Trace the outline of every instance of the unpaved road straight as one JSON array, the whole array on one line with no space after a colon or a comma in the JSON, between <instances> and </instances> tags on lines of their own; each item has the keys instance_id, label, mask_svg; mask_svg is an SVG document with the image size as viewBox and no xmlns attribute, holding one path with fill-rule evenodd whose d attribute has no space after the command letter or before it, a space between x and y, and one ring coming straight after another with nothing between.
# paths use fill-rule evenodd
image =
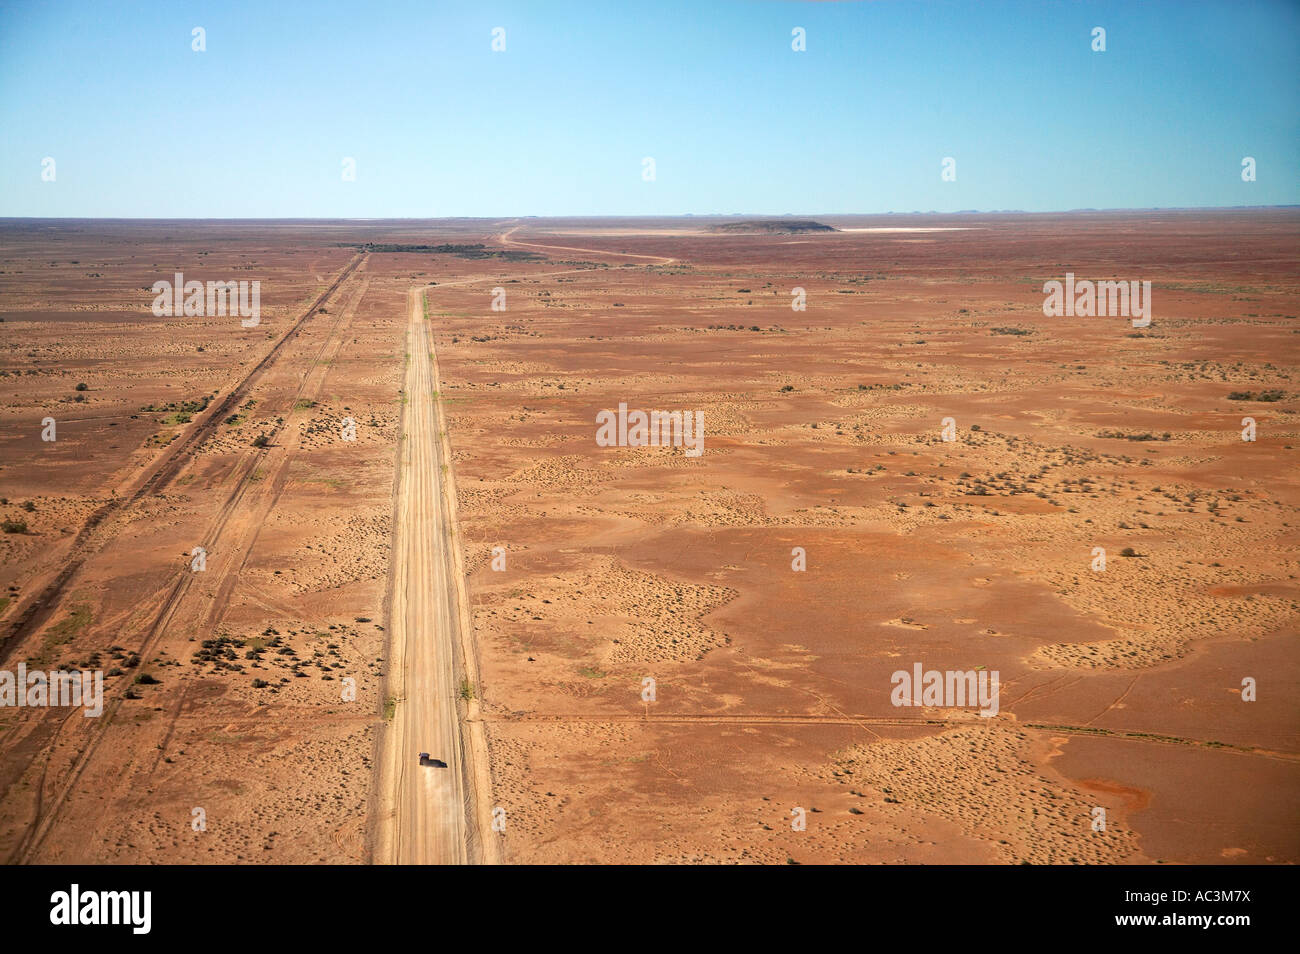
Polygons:
<instances>
[{"instance_id":1,"label":"unpaved road straight","mask_svg":"<svg viewBox=\"0 0 1300 954\"><path fill-rule=\"evenodd\" d=\"M477 661L456 527L455 481L438 396L437 361L425 311L425 287L409 290L406 366L390 578L386 696L392 718L382 742L374 859L377 863L416 864L500 863L504 853L491 806L485 723L479 711ZM507 280L515 276L487 275L439 283L438 288ZM607 256L650 258L662 265L675 261L669 258L578 248L568 250ZM446 769L418 764L421 752L446 763ZM533 278L588 270L570 268L526 274ZM518 227L498 237L506 244L523 244L508 238Z\"/></svg>"},{"instance_id":2,"label":"unpaved road straight","mask_svg":"<svg viewBox=\"0 0 1300 954\"><path fill-rule=\"evenodd\" d=\"M413 289L408 296L409 318L398 497L395 514L392 587L390 608L389 695L397 701L384 751L384 807L375 860L401 864L457 864L472 861L467 836L473 833L473 807L467 800L467 763L457 708L460 693L458 567L451 521L442 487L444 465L430 335L424 319L422 289ZM419 765L418 754L423 752L446 763L446 768Z\"/></svg>"}]
</instances>

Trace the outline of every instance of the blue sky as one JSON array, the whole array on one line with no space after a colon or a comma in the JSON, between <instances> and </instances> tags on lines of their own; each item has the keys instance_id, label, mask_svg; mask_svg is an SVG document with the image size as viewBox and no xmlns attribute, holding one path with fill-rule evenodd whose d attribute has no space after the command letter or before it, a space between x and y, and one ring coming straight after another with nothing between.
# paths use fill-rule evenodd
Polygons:
<instances>
[{"instance_id":1,"label":"blue sky","mask_svg":"<svg viewBox=\"0 0 1300 954\"><path fill-rule=\"evenodd\" d=\"M831 213L1297 204L1300 192L1300 4L1276 2L766 2L374 2L256 3L5 3L0 6L0 216L259 217L396 217L717 213ZM1240 180L1243 156L1257 159L1257 182ZM807 52L791 51L791 29L806 29ZM356 158L356 182L341 181L342 157ZM191 29L205 28L207 52L191 51ZM1090 49L1095 25L1107 29L1105 53ZM956 159L956 182L941 181L942 158ZM506 51L491 51L491 30L506 29ZM41 181L42 158L55 158L56 181ZM656 181L642 179L642 158L655 158Z\"/></svg>"}]
</instances>

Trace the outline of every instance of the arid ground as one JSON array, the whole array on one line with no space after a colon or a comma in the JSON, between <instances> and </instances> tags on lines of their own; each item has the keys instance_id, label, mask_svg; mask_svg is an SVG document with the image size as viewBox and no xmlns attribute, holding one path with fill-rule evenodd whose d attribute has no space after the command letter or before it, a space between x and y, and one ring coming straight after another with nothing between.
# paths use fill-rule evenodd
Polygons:
<instances>
[{"instance_id":1,"label":"arid ground","mask_svg":"<svg viewBox=\"0 0 1300 954\"><path fill-rule=\"evenodd\" d=\"M401 808L385 746L420 746L411 707L452 704L483 779L465 812L466 859L527 863L1280 863L1300 861L1299 583L1300 210L816 218L837 230L750 228L708 218L315 222L0 220L0 670L103 669L103 716L68 708L0 707L0 858L31 863L361 863L396 860L385 841ZM444 566L463 566L464 641L391 619L422 551L410 521L410 470L447 491ZM1044 317L1043 284L1077 278L1151 281L1154 320L1140 329L1126 317ZM224 316L155 317L151 286L180 272L190 281L261 281L261 324ZM619 407L702 413L704 450L598 445L597 414ZM999 709L893 705L891 675L915 667L1000 674ZM391 664L395 624L404 650L432 651L440 671L418 687ZM406 773L474 770L425 768L397 752Z\"/></svg>"}]
</instances>

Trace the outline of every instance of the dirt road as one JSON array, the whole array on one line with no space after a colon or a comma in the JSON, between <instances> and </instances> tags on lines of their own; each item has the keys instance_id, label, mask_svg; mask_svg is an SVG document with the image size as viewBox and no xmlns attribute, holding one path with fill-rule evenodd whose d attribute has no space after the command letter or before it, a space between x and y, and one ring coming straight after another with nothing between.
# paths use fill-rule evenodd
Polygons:
<instances>
[{"instance_id":1,"label":"dirt road","mask_svg":"<svg viewBox=\"0 0 1300 954\"><path fill-rule=\"evenodd\" d=\"M496 235L495 239L504 246L541 249L552 251L562 251L579 252L590 255L639 259L646 259L657 265L669 265L677 263L677 258L619 251L570 246L550 245L517 240L512 237L525 226L517 225Z\"/></svg>"},{"instance_id":2,"label":"dirt road","mask_svg":"<svg viewBox=\"0 0 1300 954\"><path fill-rule=\"evenodd\" d=\"M478 712L476 660L456 530L454 476L437 394L437 364L425 311L426 288L416 287L408 294L407 362L390 587L387 697L392 713L380 760L380 807L374 856L377 863L418 864L496 863L502 860L499 839L494 835L484 724ZM571 251L672 263L671 258L565 247ZM513 276L483 276L440 283L438 288L503 280ZM421 752L447 764L445 768L418 764ZM505 245L528 245L511 239L518 226L498 236ZM567 269L529 274L532 278L585 270Z\"/></svg>"},{"instance_id":3,"label":"dirt road","mask_svg":"<svg viewBox=\"0 0 1300 954\"><path fill-rule=\"evenodd\" d=\"M477 845L472 803L467 800L467 761L456 704L461 697L459 630L462 621L457 578L459 564L443 487L444 467L431 339L423 317L423 289L413 289L408 297L410 311L390 613L389 695L396 700L392 728L384 748L385 812L376 855L377 861L404 864L456 864L471 861L471 845ZM419 765L417 759L421 751L447 764L445 768Z\"/></svg>"}]
</instances>

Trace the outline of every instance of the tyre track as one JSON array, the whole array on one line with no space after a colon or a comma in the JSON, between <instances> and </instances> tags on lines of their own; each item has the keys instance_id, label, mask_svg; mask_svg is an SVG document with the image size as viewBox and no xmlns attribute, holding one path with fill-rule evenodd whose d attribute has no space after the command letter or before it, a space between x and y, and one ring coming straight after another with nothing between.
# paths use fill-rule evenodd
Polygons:
<instances>
[{"instance_id":1,"label":"tyre track","mask_svg":"<svg viewBox=\"0 0 1300 954\"><path fill-rule=\"evenodd\" d=\"M123 505L123 509L141 500L148 492L159 493L175 478L201 445L198 435L210 437L219 423L241 402L258 377L274 363L287 343L369 257L362 253L354 258L329 288L325 290L220 404L204 419L179 449L143 480L139 489ZM99 747L132 682L124 677L105 701L103 714L82 730L87 734L68 774L52 800L45 799L49 760L43 764L37 791L35 816L9 857L9 861L29 862L57 820L58 814ZM167 589L159 609L146 631L137 654L142 663L146 661L174 616L196 575L185 566ZM252 482L248 479L256 463L268 455L261 451L244 454L234 467L235 484L203 537L210 545L218 541ZM350 325L352 309L346 307L332 326L309 371L297 388L284 422L270 431L272 439L287 429L295 418L293 409L313 378L332 342L335 354L342 342L339 333L346 318ZM52 737L40 749L49 753L78 710L73 710L57 724ZM229 595L243 560L234 569L227 563L218 589ZM172 713L166 737L170 736L181 711L179 705ZM281 456L276 473L285 473L291 450ZM268 506L273 506L284 486L282 478ZM100 542L97 552L112 539L111 533ZM212 619L224 611L215 602ZM92 553L88 553L77 562L78 569ZM68 572L60 585L65 585L73 574ZM316 381L316 387L324 379L322 374Z\"/></svg>"},{"instance_id":2,"label":"tyre track","mask_svg":"<svg viewBox=\"0 0 1300 954\"><path fill-rule=\"evenodd\" d=\"M120 528L106 523L110 517L118 517L145 497L160 493L171 483L200 447L243 399L253 383L280 355L285 345L355 271L367 257L367 253L358 253L334 281L279 338L263 357L231 390L223 399L208 408L186 435L171 445L136 478L134 488L125 498L115 498L99 506L87 519L71 544L68 561L60 571L14 619L0 647L0 664L4 663L17 646L50 618L64 589L89 558L115 537Z\"/></svg>"}]
</instances>

